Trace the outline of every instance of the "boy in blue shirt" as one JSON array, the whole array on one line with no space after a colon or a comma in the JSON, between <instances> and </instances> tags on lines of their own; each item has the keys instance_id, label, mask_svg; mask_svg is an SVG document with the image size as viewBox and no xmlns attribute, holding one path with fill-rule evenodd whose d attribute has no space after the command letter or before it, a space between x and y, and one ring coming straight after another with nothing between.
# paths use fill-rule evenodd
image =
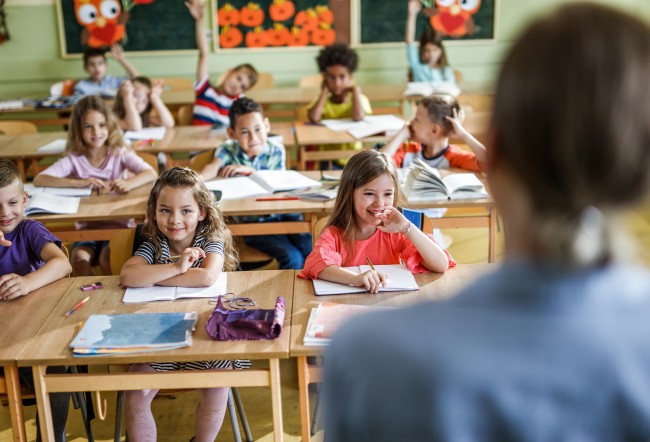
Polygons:
<instances>
[{"instance_id":1,"label":"boy in blue shirt","mask_svg":"<svg viewBox=\"0 0 650 442\"><path fill-rule=\"evenodd\" d=\"M204 167L200 174L203 179L207 181L217 176L228 177L239 175L249 175L257 170L286 170L286 156L284 146L267 139L270 128L269 119L264 117L261 105L248 98L240 98L234 102L229 111L230 126L227 131L230 139L223 143L215 152L214 158L211 163ZM281 269L302 269L305 257L311 252L311 235L305 234L274 235L258 235L245 237L246 244L270 255L277 259ZM284 214L255 217L238 217L237 222L265 222L298 221L302 219L300 214Z\"/></svg>"},{"instance_id":2,"label":"boy in blue shirt","mask_svg":"<svg viewBox=\"0 0 650 442\"><path fill-rule=\"evenodd\" d=\"M107 74L106 50L90 47L85 50L83 56L84 70L89 73L89 78L80 80L74 85L74 95L99 95L116 96L119 86L128 78L124 77L115 77ZM138 70L125 58L123 50L117 43L111 46L109 53L123 66L130 79L139 76Z\"/></svg>"}]
</instances>

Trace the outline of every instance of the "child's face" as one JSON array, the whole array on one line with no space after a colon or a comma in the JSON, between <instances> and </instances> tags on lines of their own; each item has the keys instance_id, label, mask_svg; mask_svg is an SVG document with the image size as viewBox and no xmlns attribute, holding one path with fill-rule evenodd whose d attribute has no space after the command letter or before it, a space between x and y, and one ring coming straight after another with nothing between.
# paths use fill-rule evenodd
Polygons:
<instances>
[{"instance_id":1,"label":"child's face","mask_svg":"<svg viewBox=\"0 0 650 442\"><path fill-rule=\"evenodd\" d=\"M230 71L225 78L222 83L222 88L224 93L229 96L236 96L244 92L250 88L251 84L250 77L246 69L240 69L238 70Z\"/></svg>"},{"instance_id":2,"label":"child's face","mask_svg":"<svg viewBox=\"0 0 650 442\"><path fill-rule=\"evenodd\" d=\"M266 142L268 133L270 129L270 125L268 119L263 117L259 112L252 112L237 117L234 129L228 127L228 132L230 137L237 140L241 148L251 159L256 157L261 153Z\"/></svg>"},{"instance_id":3,"label":"child's face","mask_svg":"<svg viewBox=\"0 0 650 442\"><path fill-rule=\"evenodd\" d=\"M335 65L326 68L325 73L323 74L325 83L330 93L336 96L340 96L344 94L347 88L351 87L352 81L352 76L348 68L342 65Z\"/></svg>"},{"instance_id":4,"label":"child's face","mask_svg":"<svg viewBox=\"0 0 650 442\"><path fill-rule=\"evenodd\" d=\"M437 125L430 120L427 109L422 105L417 105L415 117L410 122L409 127L412 139L417 142L424 144L431 144L438 140L436 127Z\"/></svg>"},{"instance_id":5,"label":"child's face","mask_svg":"<svg viewBox=\"0 0 650 442\"><path fill-rule=\"evenodd\" d=\"M5 234L11 233L17 226L23 218L24 214L24 208L27 204L28 200L27 192L21 191L21 183L16 179L10 184L4 187L0 188L0 230Z\"/></svg>"},{"instance_id":6,"label":"child's face","mask_svg":"<svg viewBox=\"0 0 650 442\"><path fill-rule=\"evenodd\" d=\"M133 82L133 93L136 111L140 114L145 111L149 103L149 95L150 91L148 87L141 83L137 82Z\"/></svg>"},{"instance_id":7,"label":"child's face","mask_svg":"<svg viewBox=\"0 0 650 442\"><path fill-rule=\"evenodd\" d=\"M388 206L392 206L394 201L394 183L389 174L382 174L373 180L355 189L353 195L355 217L358 227L362 228L366 226L377 226L382 222L378 218Z\"/></svg>"},{"instance_id":8,"label":"child's face","mask_svg":"<svg viewBox=\"0 0 650 442\"><path fill-rule=\"evenodd\" d=\"M186 187L165 186L160 191L156 205L155 220L161 233L168 238L170 245L179 252L183 249L192 246L199 221L203 220L206 215L206 211L200 209L190 189Z\"/></svg>"},{"instance_id":9,"label":"child's face","mask_svg":"<svg viewBox=\"0 0 650 442\"><path fill-rule=\"evenodd\" d=\"M108 129L105 116L101 113L94 110L89 110L83 117L81 126L83 143L88 148L98 148L102 146L106 143L108 136Z\"/></svg>"},{"instance_id":10,"label":"child's face","mask_svg":"<svg viewBox=\"0 0 650 442\"><path fill-rule=\"evenodd\" d=\"M421 52L422 57L422 61L426 64L433 65L437 65L442 54L442 48L439 46L432 43L426 43L422 49Z\"/></svg>"},{"instance_id":11,"label":"child's face","mask_svg":"<svg viewBox=\"0 0 650 442\"><path fill-rule=\"evenodd\" d=\"M100 55L97 56L89 57L86 64L85 69L90 75L91 80L95 81L99 81L103 79L106 74L107 69L107 65L106 61L104 57Z\"/></svg>"}]
</instances>

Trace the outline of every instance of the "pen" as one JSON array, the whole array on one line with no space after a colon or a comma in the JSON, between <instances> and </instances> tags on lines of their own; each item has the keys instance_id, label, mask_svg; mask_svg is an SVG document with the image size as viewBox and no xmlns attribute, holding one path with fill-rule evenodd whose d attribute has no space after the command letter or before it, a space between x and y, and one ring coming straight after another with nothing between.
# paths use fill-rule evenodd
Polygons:
<instances>
[{"instance_id":1,"label":"pen","mask_svg":"<svg viewBox=\"0 0 650 442\"><path fill-rule=\"evenodd\" d=\"M69 316L84 305L90 298L89 296L88 296L73 307L64 314L64 317L68 317Z\"/></svg>"},{"instance_id":2,"label":"pen","mask_svg":"<svg viewBox=\"0 0 650 442\"><path fill-rule=\"evenodd\" d=\"M300 198L296 196L287 196L285 197L264 197L256 198L256 201L276 201L295 200L299 200Z\"/></svg>"}]
</instances>

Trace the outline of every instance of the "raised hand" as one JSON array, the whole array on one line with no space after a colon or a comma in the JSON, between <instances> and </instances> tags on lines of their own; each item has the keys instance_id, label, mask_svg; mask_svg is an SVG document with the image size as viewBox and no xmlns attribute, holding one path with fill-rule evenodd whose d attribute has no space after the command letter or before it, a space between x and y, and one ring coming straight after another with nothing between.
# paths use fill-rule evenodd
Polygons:
<instances>
[{"instance_id":1,"label":"raised hand","mask_svg":"<svg viewBox=\"0 0 650 442\"><path fill-rule=\"evenodd\" d=\"M205 6L201 0L189 0L185 2L185 3L190 13L195 20L198 21L202 20L204 16Z\"/></svg>"}]
</instances>

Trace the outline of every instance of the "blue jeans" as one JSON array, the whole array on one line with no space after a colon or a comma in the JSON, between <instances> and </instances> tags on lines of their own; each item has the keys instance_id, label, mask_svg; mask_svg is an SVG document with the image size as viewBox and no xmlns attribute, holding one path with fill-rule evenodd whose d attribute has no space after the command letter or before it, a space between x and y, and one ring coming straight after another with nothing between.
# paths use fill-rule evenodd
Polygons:
<instances>
[{"instance_id":1,"label":"blue jeans","mask_svg":"<svg viewBox=\"0 0 650 442\"><path fill-rule=\"evenodd\" d=\"M278 260L280 269L303 269L305 259L311 252L312 246L311 235L306 233L300 234L285 234L248 236L244 238L246 244L271 256ZM302 220L301 214L287 214L286 215L272 216L259 222L298 221Z\"/></svg>"}]
</instances>

